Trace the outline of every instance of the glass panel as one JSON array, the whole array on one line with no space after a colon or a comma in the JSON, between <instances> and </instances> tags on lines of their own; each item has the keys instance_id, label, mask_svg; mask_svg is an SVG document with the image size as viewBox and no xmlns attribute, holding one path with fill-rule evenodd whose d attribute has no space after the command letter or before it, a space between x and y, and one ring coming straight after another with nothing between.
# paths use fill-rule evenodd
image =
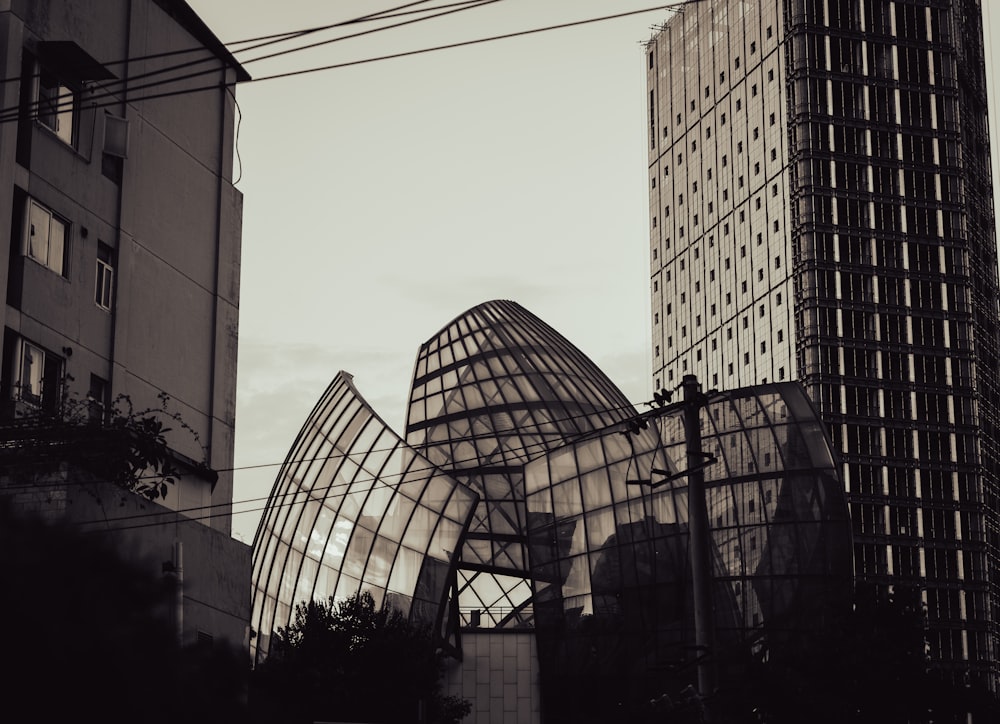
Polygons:
<instances>
[{"instance_id":1,"label":"glass panel","mask_svg":"<svg viewBox=\"0 0 1000 724\"><path fill-rule=\"evenodd\" d=\"M66 232L65 224L53 216L50 221L47 262L48 267L59 274L63 273L64 247Z\"/></svg>"},{"instance_id":2,"label":"glass panel","mask_svg":"<svg viewBox=\"0 0 1000 724\"><path fill-rule=\"evenodd\" d=\"M47 263L48 242L50 232L49 227L51 216L48 211L33 202L29 202L29 232L27 253L34 259L43 264Z\"/></svg>"}]
</instances>

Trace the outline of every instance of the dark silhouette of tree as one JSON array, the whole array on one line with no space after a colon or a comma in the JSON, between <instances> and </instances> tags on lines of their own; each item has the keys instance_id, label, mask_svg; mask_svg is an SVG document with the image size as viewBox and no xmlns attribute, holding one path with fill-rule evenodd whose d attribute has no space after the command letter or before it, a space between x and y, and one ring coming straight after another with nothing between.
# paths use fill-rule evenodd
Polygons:
<instances>
[{"instance_id":1,"label":"dark silhouette of tree","mask_svg":"<svg viewBox=\"0 0 1000 724\"><path fill-rule=\"evenodd\" d=\"M245 721L245 687L249 664L246 656L218 644L181 648L166 615L171 593L167 581L121 558L105 538L78 532L68 523L52 523L15 512L0 491L0 561L4 595L0 597L0 618L5 626L0 677L4 694L3 711L10 717L37 722L95 721L107 722L214 722Z\"/></svg>"},{"instance_id":2,"label":"dark silhouette of tree","mask_svg":"<svg viewBox=\"0 0 1000 724\"><path fill-rule=\"evenodd\" d=\"M917 592L899 588L892 594L872 588L858 587L854 609L832 625L800 632L796 641L768 652L767 660L752 665L743 680L720 691L708 700L714 722L765 722L769 724L916 724L966 721L966 713L972 712L975 722L1000 722L1000 705L986 689L958 684L928 667L924 635L925 616Z\"/></svg>"},{"instance_id":3,"label":"dark silhouette of tree","mask_svg":"<svg viewBox=\"0 0 1000 724\"><path fill-rule=\"evenodd\" d=\"M388 723L425 721L431 724L450 724L460 721L472 709L468 701L442 695L440 682L444 655L437 649L429 630L409 623L399 611L388 606L377 607L371 594L363 592L343 601L315 601L296 606L295 622L275 633L267 660L255 669L251 683L251 709L260 722L294 723L320 721L350 721Z\"/></svg>"}]
</instances>

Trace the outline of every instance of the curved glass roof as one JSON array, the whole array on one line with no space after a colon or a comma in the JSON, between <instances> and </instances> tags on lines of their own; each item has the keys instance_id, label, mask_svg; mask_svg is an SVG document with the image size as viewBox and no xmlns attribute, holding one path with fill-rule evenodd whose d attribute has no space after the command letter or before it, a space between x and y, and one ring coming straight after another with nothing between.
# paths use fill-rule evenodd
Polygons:
<instances>
[{"instance_id":1,"label":"curved glass roof","mask_svg":"<svg viewBox=\"0 0 1000 724\"><path fill-rule=\"evenodd\" d=\"M524 543L525 525L523 467L526 462L580 435L632 417L636 412L624 394L580 351L556 331L513 301L490 301L465 312L421 346L416 362L406 425L406 441L480 495L459 563L458 605L464 621L477 610L481 626L522 626L531 624L531 589Z\"/></svg>"},{"instance_id":2,"label":"curved glass roof","mask_svg":"<svg viewBox=\"0 0 1000 724\"><path fill-rule=\"evenodd\" d=\"M632 701L645 701L664 692L669 671L694 673L693 604L688 545L688 482L681 472L688 467L683 402L658 411L649 428L629 435L619 425L582 438L529 463L525 468L531 573L536 584L535 613L541 663L549 703L565 715L578 706L589 712L609 703L577 695L592 679L596 691L628 692ZM820 622L826 608L845 603L851 574L850 524L845 499L824 430L801 387L790 382L709 394L700 410L701 449L710 456L704 470L709 529L715 640L719 664L737 650L746 654L789 641L789 633Z\"/></svg>"},{"instance_id":3,"label":"curved glass roof","mask_svg":"<svg viewBox=\"0 0 1000 724\"><path fill-rule=\"evenodd\" d=\"M440 626L453 558L477 501L477 495L408 447L372 410L356 390L351 376L341 371L326 390L302 428L276 480L254 544L252 625L258 633L253 654L266 654L271 631L289 624L295 604L318 598L345 598L360 590L371 592L377 604L386 601L413 618Z\"/></svg>"}]
</instances>

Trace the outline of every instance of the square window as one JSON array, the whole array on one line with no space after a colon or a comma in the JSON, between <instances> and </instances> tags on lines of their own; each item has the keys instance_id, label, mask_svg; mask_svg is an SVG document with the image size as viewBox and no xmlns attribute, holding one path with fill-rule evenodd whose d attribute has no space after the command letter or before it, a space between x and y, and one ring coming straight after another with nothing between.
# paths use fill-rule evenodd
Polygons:
<instances>
[{"instance_id":1,"label":"square window","mask_svg":"<svg viewBox=\"0 0 1000 724\"><path fill-rule=\"evenodd\" d=\"M725 125L726 123L726 114L727 113L723 112L720 119L721 121L721 125Z\"/></svg>"},{"instance_id":2,"label":"square window","mask_svg":"<svg viewBox=\"0 0 1000 724\"><path fill-rule=\"evenodd\" d=\"M692 152L698 151L697 150L697 140L692 140L691 147Z\"/></svg>"},{"instance_id":3,"label":"square window","mask_svg":"<svg viewBox=\"0 0 1000 724\"><path fill-rule=\"evenodd\" d=\"M741 293L745 294L746 292L747 294L748 287L747 280L746 282L745 280L741 282Z\"/></svg>"},{"instance_id":4,"label":"square window","mask_svg":"<svg viewBox=\"0 0 1000 724\"><path fill-rule=\"evenodd\" d=\"M724 154L722 158L722 167L726 167L728 163L728 160L727 155Z\"/></svg>"},{"instance_id":5,"label":"square window","mask_svg":"<svg viewBox=\"0 0 1000 724\"><path fill-rule=\"evenodd\" d=\"M755 175L759 175L760 171L760 164L759 162L755 162L754 167L754 173Z\"/></svg>"},{"instance_id":6,"label":"square window","mask_svg":"<svg viewBox=\"0 0 1000 724\"><path fill-rule=\"evenodd\" d=\"M763 269L759 269L758 272L758 280L762 282L764 278L764 274Z\"/></svg>"},{"instance_id":7,"label":"square window","mask_svg":"<svg viewBox=\"0 0 1000 724\"><path fill-rule=\"evenodd\" d=\"M753 130L753 139L756 140L759 138L759 127L755 127Z\"/></svg>"},{"instance_id":8,"label":"square window","mask_svg":"<svg viewBox=\"0 0 1000 724\"><path fill-rule=\"evenodd\" d=\"M772 197L776 197L778 194L778 185L773 183L772 188Z\"/></svg>"},{"instance_id":9,"label":"square window","mask_svg":"<svg viewBox=\"0 0 1000 724\"><path fill-rule=\"evenodd\" d=\"M28 199L28 215L24 245L24 254L58 274L64 276L65 266L67 233L68 223L34 200Z\"/></svg>"},{"instance_id":10,"label":"square window","mask_svg":"<svg viewBox=\"0 0 1000 724\"><path fill-rule=\"evenodd\" d=\"M698 183L696 180L692 182L692 191L697 193L698 189Z\"/></svg>"},{"instance_id":11,"label":"square window","mask_svg":"<svg viewBox=\"0 0 1000 724\"><path fill-rule=\"evenodd\" d=\"M751 87L753 97L756 97L758 93L758 88L757 84L752 84L752 89Z\"/></svg>"},{"instance_id":12,"label":"square window","mask_svg":"<svg viewBox=\"0 0 1000 724\"><path fill-rule=\"evenodd\" d=\"M681 124L682 120L682 118L681 114L677 114L676 118L676 122L678 125Z\"/></svg>"},{"instance_id":13,"label":"square window","mask_svg":"<svg viewBox=\"0 0 1000 724\"><path fill-rule=\"evenodd\" d=\"M773 69L769 69L768 72L768 80L769 82L773 82L774 78L774 73Z\"/></svg>"},{"instance_id":14,"label":"square window","mask_svg":"<svg viewBox=\"0 0 1000 724\"><path fill-rule=\"evenodd\" d=\"M712 180L712 177L713 173L711 168L707 169L707 178L708 180Z\"/></svg>"},{"instance_id":15,"label":"square window","mask_svg":"<svg viewBox=\"0 0 1000 724\"><path fill-rule=\"evenodd\" d=\"M750 46L750 50L751 54L755 53L756 51L756 43L755 41L751 41Z\"/></svg>"},{"instance_id":16,"label":"square window","mask_svg":"<svg viewBox=\"0 0 1000 724\"><path fill-rule=\"evenodd\" d=\"M781 263L780 256L776 256L774 260L775 269L777 269L781 267Z\"/></svg>"},{"instance_id":17,"label":"square window","mask_svg":"<svg viewBox=\"0 0 1000 724\"><path fill-rule=\"evenodd\" d=\"M781 306L782 304L782 295L779 291L776 295L776 306Z\"/></svg>"},{"instance_id":18,"label":"square window","mask_svg":"<svg viewBox=\"0 0 1000 724\"><path fill-rule=\"evenodd\" d=\"M727 340L731 340L732 338L732 328L730 327L731 328L727 328L726 332L727 336Z\"/></svg>"},{"instance_id":19,"label":"square window","mask_svg":"<svg viewBox=\"0 0 1000 724\"><path fill-rule=\"evenodd\" d=\"M776 149L772 148L770 153L770 157L772 161L776 161L777 160L777 156Z\"/></svg>"},{"instance_id":20,"label":"square window","mask_svg":"<svg viewBox=\"0 0 1000 724\"><path fill-rule=\"evenodd\" d=\"M761 199L762 198L758 197L755 200L755 208L758 210L762 209L761 208Z\"/></svg>"},{"instance_id":21,"label":"square window","mask_svg":"<svg viewBox=\"0 0 1000 724\"><path fill-rule=\"evenodd\" d=\"M740 66L740 57L736 56L734 60L734 66L737 68L741 67Z\"/></svg>"},{"instance_id":22,"label":"square window","mask_svg":"<svg viewBox=\"0 0 1000 724\"><path fill-rule=\"evenodd\" d=\"M740 250L740 254L741 258L745 258L746 254L746 246L742 245Z\"/></svg>"},{"instance_id":23,"label":"square window","mask_svg":"<svg viewBox=\"0 0 1000 724\"><path fill-rule=\"evenodd\" d=\"M710 96L710 87L707 85L706 84L704 91L706 99L707 98Z\"/></svg>"},{"instance_id":24,"label":"square window","mask_svg":"<svg viewBox=\"0 0 1000 724\"><path fill-rule=\"evenodd\" d=\"M736 110L739 111L742 109L742 103L741 99L737 99L736 102Z\"/></svg>"},{"instance_id":25,"label":"square window","mask_svg":"<svg viewBox=\"0 0 1000 724\"><path fill-rule=\"evenodd\" d=\"M775 125L776 121L776 114L774 113L770 113L769 118L769 123L771 126Z\"/></svg>"},{"instance_id":26,"label":"square window","mask_svg":"<svg viewBox=\"0 0 1000 724\"><path fill-rule=\"evenodd\" d=\"M778 330L777 333L777 339L778 343L783 342L784 336L783 330Z\"/></svg>"},{"instance_id":27,"label":"square window","mask_svg":"<svg viewBox=\"0 0 1000 724\"><path fill-rule=\"evenodd\" d=\"M772 26L768 26L766 30L766 36L769 40L772 37L773 33L773 28Z\"/></svg>"},{"instance_id":28,"label":"square window","mask_svg":"<svg viewBox=\"0 0 1000 724\"><path fill-rule=\"evenodd\" d=\"M740 140L737 144L737 149L739 155L743 152L743 144Z\"/></svg>"},{"instance_id":29,"label":"square window","mask_svg":"<svg viewBox=\"0 0 1000 724\"><path fill-rule=\"evenodd\" d=\"M757 237L757 244L759 247L762 243L762 233L758 232Z\"/></svg>"},{"instance_id":30,"label":"square window","mask_svg":"<svg viewBox=\"0 0 1000 724\"><path fill-rule=\"evenodd\" d=\"M781 380L785 379L785 368L783 367L779 367L778 374L779 380Z\"/></svg>"},{"instance_id":31,"label":"square window","mask_svg":"<svg viewBox=\"0 0 1000 724\"><path fill-rule=\"evenodd\" d=\"M693 111L696 109L695 102L693 99L690 103L690 110Z\"/></svg>"}]
</instances>

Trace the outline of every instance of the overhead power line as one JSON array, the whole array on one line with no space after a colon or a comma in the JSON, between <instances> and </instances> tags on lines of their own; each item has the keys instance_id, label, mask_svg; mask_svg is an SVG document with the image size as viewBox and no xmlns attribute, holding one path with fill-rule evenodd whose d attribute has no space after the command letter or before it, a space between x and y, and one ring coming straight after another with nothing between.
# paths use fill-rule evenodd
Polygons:
<instances>
[{"instance_id":1,"label":"overhead power line","mask_svg":"<svg viewBox=\"0 0 1000 724\"><path fill-rule=\"evenodd\" d=\"M261 76L239 83L243 85L293 77L389 60L415 56L514 38L608 21L651 12L676 10L703 0L686 0L682 2L645 8L581 20L556 24L480 38L354 60ZM238 85L236 81L225 81L144 95L138 100L151 100L218 89L222 87ZM219 70L213 70L189 74L127 89L128 93L153 89L165 85L196 78ZM17 120L22 110L8 107L0 110L0 124ZM293 53L316 45L310 45L303 48L294 48L247 61L247 63ZM119 99L90 103L90 107L99 108L119 104ZM59 107L68 107L73 101L72 96L61 97ZM482 0L461 9L469 9L500 0ZM107 93L90 99L99 101L112 95ZM325 42L332 42L349 37L357 37L352 35ZM376 29L368 32L378 32L389 27ZM422 19L429 19L437 15Z\"/></svg>"},{"instance_id":2,"label":"overhead power line","mask_svg":"<svg viewBox=\"0 0 1000 724\"><path fill-rule=\"evenodd\" d=\"M175 510L165 509L161 511L117 517L109 520L98 520L78 522L80 526L105 523L112 527L100 529L105 532L143 527L175 524L178 520L158 520L165 516L184 515L186 520L203 520L226 515L237 515L290 505L296 502L295 497L304 494L316 500L324 500L314 496L316 492L326 493L337 488L348 487L354 483L378 483L387 488L395 489L395 481L402 482L403 476L411 476L406 483L423 483L436 475L443 474L453 478L476 474L474 469L463 470L460 465L480 462L480 456L450 461L447 468L432 463L420 448L409 448L427 461L428 465L413 466L401 472L357 477L345 483L335 483L306 490L298 488L280 493L276 504L241 510L229 510L237 506L271 500L271 496L229 501ZM401 448L397 445L352 453L342 453L306 458L287 459L281 463L272 463L232 468L231 471L276 466L293 466L359 456L363 457L375 452L390 453ZM6 490L16 489L55 490L66 488L66 481L56 481L52 483L27 483L17 486L4 486ZM589 412L535 424L518 426L517 431L528 430L527 435L539 435L529 430L545 425L572 421L589 417ZM548 448L548 442L540 441L520 448L524 453L545 452ZM146 519L158 519L151 522L127 526L114 525L122 521ZM631 405L606 409L601 412L629 411L635 413L635 406ZM477 435L466 440L497 438L496 433ZM111 482L104 480L75 481L80 485ZM579 436L590 434L595 431L584 431ZM207 511L204 515L187 515ZM413 473L427 473L414 477ZM155 478L161 476L151 475L144 477ZM223 512L210 512L221 508Z\"/></svg>"},{"instance_id":3,"label":"overhead power line","mask_svg":"<svg viewBox=\"0 0 1000 724\"><path fill-rule=\"evenodd\" d=\"M279 39L262 42L236 51L241 53L333 28L419 13L428 13L420 17L345 35L240 61L244 65L303 51L317 47L410 25L495 3L502 0L471 0L396 14L387 14L400 9L422 4L429 0L422 0L343 22L303 30L281 35ZM89 96L87 100L90 107L104 107L121 103L120 95L133 93L219 73L221 69L214 66L218 59L213 55L204 57L135 75L122 80L99 84L103 91ZM25 114L34 115L44 103L46 110L54 111L71 108L75 102L75 93L65 93L54 99L33 101L25 110L18 106L0 109L0 122L10 122L12 114L15 119ZM136 82L189 68L213 62L213 67L137 85ZM220 88L221 84L216 83L196 89L179 89L181 93ZM139 100L167 97L162 95L143 95ZM229 84L244 83L251 81L237 81ZM125 64L133 61L125 60L118 63ZM143 56L144 60L157 56Z\"/></svg>"}]
</instances>

